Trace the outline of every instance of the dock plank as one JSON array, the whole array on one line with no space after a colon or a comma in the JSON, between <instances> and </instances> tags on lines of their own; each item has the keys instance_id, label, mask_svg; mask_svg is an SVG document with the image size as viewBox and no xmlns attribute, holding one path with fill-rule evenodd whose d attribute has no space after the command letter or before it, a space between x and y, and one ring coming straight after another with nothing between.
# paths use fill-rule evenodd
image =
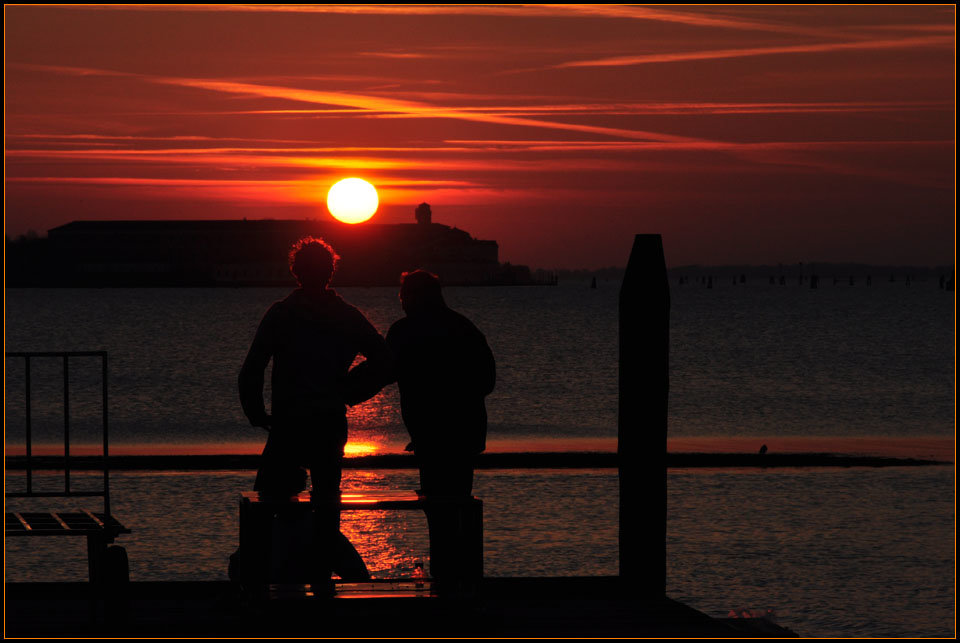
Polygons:
<instances>
[{"instance_id":1,"label":"dock plank","mask_svg":"<svg viewBox=\"0 0 960 643\"><path fill-rule=\"evenodd\" d=\"M90 621L90 586L83 583L7 583L6 588L6 635L11 636L273 636L353 637L370 636L577 636L796 637L796 633L763 619L715 619L666 596L653 599L630 596L617 577L584 577L576 578L487 578L475 598L455 600L425 596L408 582L386 581L356 585L338 584L340 600L321 598L304 600L301 593L293 592L294 600L246 601L233 584L225 582L132 582L123 594L127 605L126 619L114 622Z\"/></svg>"}]
</instances>

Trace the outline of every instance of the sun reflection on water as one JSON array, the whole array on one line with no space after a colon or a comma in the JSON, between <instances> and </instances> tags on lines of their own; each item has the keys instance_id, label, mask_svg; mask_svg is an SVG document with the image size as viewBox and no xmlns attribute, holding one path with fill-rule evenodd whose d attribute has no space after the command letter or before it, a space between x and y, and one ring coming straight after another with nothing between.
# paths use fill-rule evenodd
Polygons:
<instances>
[{"instance_id":1,"label":"sun reflection on water","mask_svg":"<svg viewBox=\"0 0 960 643\"><path fill-rule=\"evenodd\" d=\"M348 456L371 455L376 453L381 450L381 445L373 442L361 442L349 441L344 448L344 454Z\"/></svg>"},{"instance_id":2,"label":"sun reflection on water","mask_svg":"<svg viewBox=\"0 0 960 643\"><path fill-rule=\"evenodd\" d=\"M343 511L341 518L341 530L354 545L374 578L412 578L418 561L423 562L425 567L429 551L429 540L425 516L421 511L411 510ZM405 486L412 489L418 486L416 473L411 473L399 482L395 471L389 477L378 471L354 471L345 471L341 487L344 494L364 490L396 488Z\"/></svg>"}]
</instances>

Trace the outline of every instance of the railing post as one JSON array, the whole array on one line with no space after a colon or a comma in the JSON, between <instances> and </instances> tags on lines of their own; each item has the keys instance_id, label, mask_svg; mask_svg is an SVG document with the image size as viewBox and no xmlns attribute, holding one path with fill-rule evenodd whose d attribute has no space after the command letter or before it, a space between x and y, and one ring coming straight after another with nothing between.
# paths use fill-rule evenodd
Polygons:
<instances>
[{"instance_id":1,"label":"railing post","mask_svg":"<svg viewBox=\"0 0 960 643\"><path fill-rule=\"evenodd\" d=\"M618 456L620 494L619 538L620 574L625 590L653 597L665 595L666 583L667 453L667 413L669 378L669 319L670 297L661 235L655 234L636 235L621 288L619 304L619 389Z\"/></svg>"},{"instance_id":2,"label":"railing post","mask_svg":"<svg viewBox=\"0 0 960 643\"><path fill-rule=\"evenodd\" d=\"M24 356L25 362L25 423L26 441L25 445L26 453L26 489L27 493L32 493L32 426L31 409L32 405L31 394L31 364L29 355Z\"/></svg>"},{"instance_id":3,"label":"railing post","mask_svg":"<svg viewBox=\"0 0 960 643\"><path fill-rule=\"evenodd\" d=\"M70 422L69 399L69 358L67 354L63 354L63 393L64 425L64 477L65 493L70 493L70 445L69 426Z\"/></svg>"},{"instance_id":4,"label":"railing post","mask_svg":"<svg viewBox=\"0 0 960 643\"><path fill-rule=\"evenodd\" d=\"M107 353L102 351L101 355L102 367L102 417L103 439L103 479L104 501L104 513L107 518L111 517L109 483L109 465L108 442L108 376Z\"/></svg>"},{"instance_id":5,"label":"railing post","mask_svg":"<svg viewBox=\"0 0 960 643\"><path fill-rule=\"evenodd\" d=\"M5 352L5 358L24 358L25 438L26 492L5 492L5 497L30 497L34 495L33 483L32 432L32 358L56 358L62 360L64 448L64 493L41 492L35 495L45 497L100 496L104 497L104 515L111 516L109 484L108 391L108 356L106 351L42 351L40 352ZM102 388L103 464L103 493L84 491L75 493L71 491L70 421L71 417L70 400L70 380L69 359L80 357L101 357Z\"/></svg>"}]
</instances>

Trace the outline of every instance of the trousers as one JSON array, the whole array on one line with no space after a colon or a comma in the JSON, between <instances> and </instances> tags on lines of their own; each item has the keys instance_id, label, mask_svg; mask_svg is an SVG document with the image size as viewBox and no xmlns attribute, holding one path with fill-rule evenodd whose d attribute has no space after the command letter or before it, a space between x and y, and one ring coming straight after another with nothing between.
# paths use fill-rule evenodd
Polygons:
<instances>
[{"instance_id":1,"label":"trousers","mask_svg":"<svg viewBox=\"0 0 960 643\"><path fill-rule=\"evenodd\" d=\"M462 542L462 532L458 510L448 502L462 500L471 497L474 471L474 456L453 456L449 454L433 454L416 452L420 472L421 490L429 500L436 501L425 508L430 542L430 575L439 582L462 577L464 556L468 554L471 543Z\"/></svg>"},{"instance_id":2,"label":"trousers","mask_svg":"<svg viewBox=\"0 0 960 643\"><path fill-rule=\"evenodd\" d=\"M311 560L305 562L311 579L320 582L328 580L333 572L347 582L358 582L370 579L369 572L359 554L340 529L340 488L347 419L341 412L327 415L289 420L276 419L262 453L254 490L280 499L287 498L306 490L307 469L311 477L312 533L313 550Z\"/></svg>"}]
</instances>

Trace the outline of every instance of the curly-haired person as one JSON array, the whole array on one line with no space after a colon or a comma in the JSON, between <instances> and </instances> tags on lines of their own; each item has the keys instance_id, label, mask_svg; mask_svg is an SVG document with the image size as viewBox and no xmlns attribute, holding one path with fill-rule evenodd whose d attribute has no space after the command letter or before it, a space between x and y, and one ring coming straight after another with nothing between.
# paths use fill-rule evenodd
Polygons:
<instances>
[{"instance_id":1,"label":"curly-haired person","mask_svg":"<svg viewBox=\"0 0 960 643\"><path fill-rule=\"evenodd\" d=\"M339 506L342 459L347 436L346 408L371 398L393 379L392 356L382 336L358 309L346 302L329 285L339 259L335 251L321 239L306 237L295 244L289 254L290 270L301 285L288 296L270 306L260 324L239 375L240 401L250 424L269 430L254 489L267 495L285 499L305 489L306 469L310 470L314 511L314 538L316 553L311 582L328 583L333 568L346 580L361 580L367 572L360 558L339 531ZM271 414L266 413L263 395L264 373L269 360L273 359ZM358 354L367 360L350 369ZM336 566L343 563L347 571Z\"/></svg>"}]
</instances>

